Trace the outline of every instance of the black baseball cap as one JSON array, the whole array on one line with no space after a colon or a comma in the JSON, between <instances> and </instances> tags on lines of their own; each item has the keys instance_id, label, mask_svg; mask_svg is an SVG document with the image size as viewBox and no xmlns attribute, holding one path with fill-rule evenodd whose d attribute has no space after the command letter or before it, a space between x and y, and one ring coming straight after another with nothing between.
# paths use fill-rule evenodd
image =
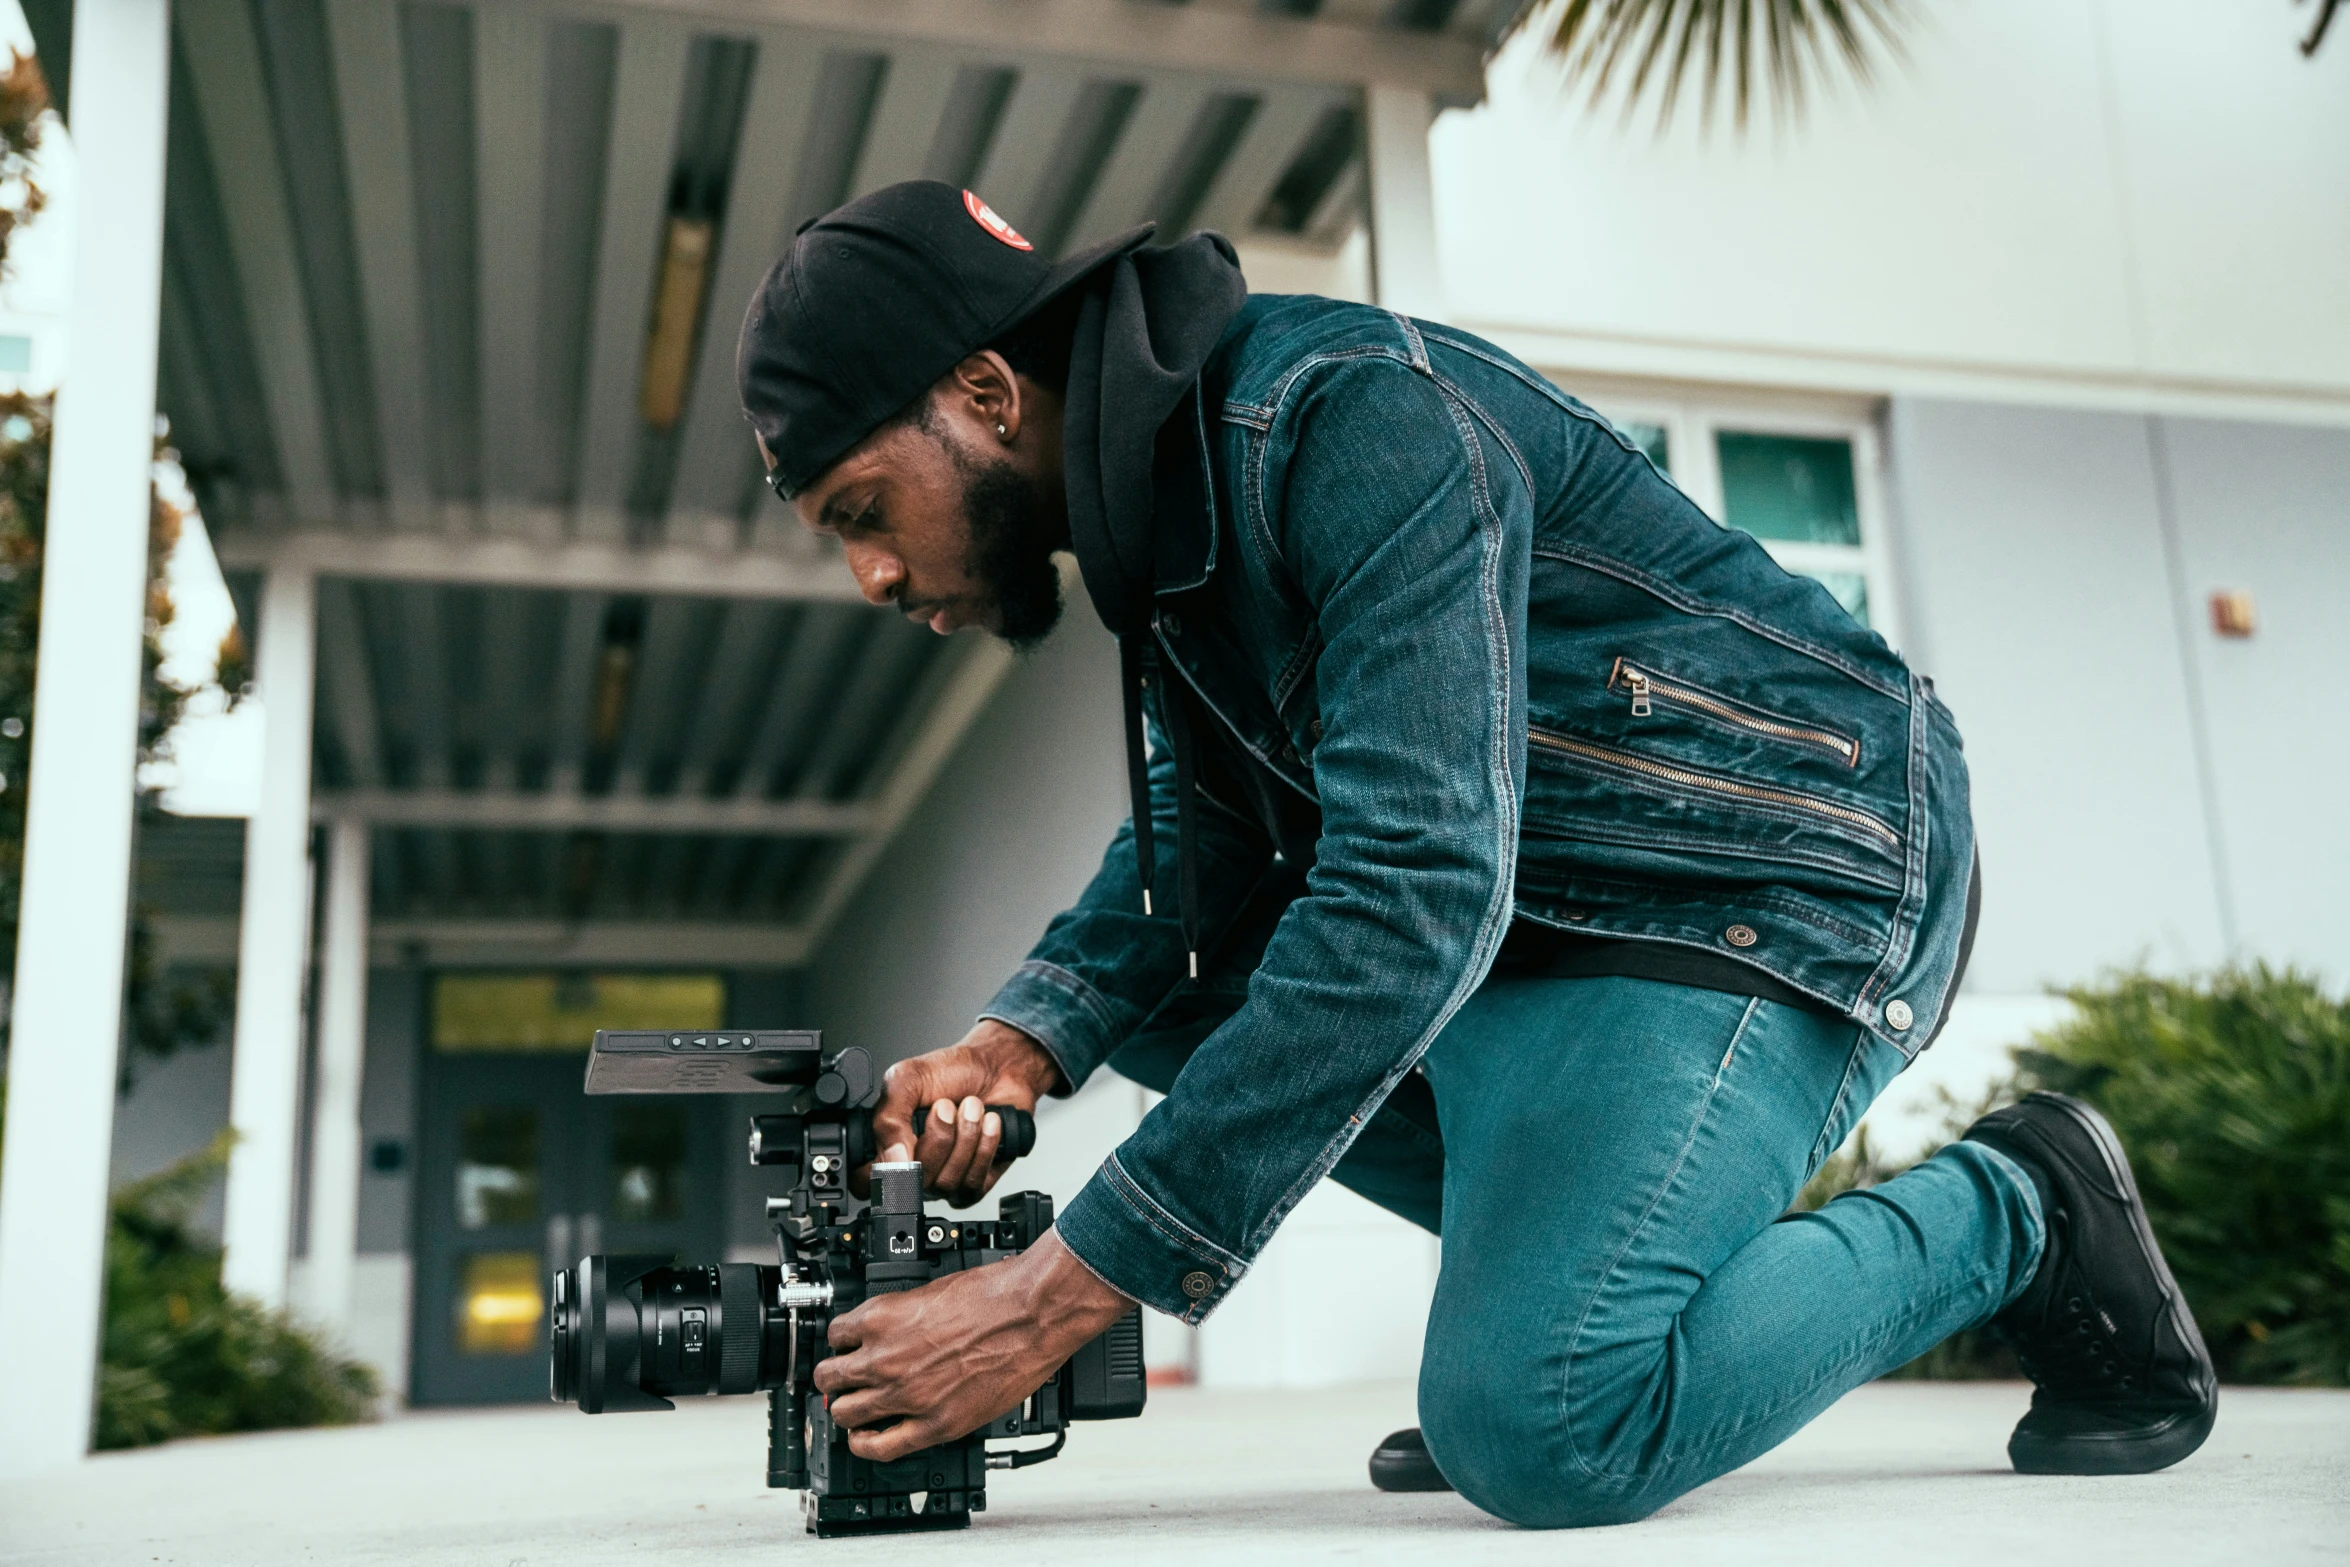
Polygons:
<instances>
[{"instance_id":1,"label":"black baseball cap","mask_svg":"<svg viewBox=\"0 0 2350 1567\"><path fill-rule=\"evenodd\" d=\"M1055 263L1048 260L972 192L927 180L898 183L857 199L803 226L751 299L738 342L736 379L745 414L775 460L769 483L789 499L959 363L1104 265L1148 242L1156 225L1146 224Z\"/></svg>"}]
</instances>

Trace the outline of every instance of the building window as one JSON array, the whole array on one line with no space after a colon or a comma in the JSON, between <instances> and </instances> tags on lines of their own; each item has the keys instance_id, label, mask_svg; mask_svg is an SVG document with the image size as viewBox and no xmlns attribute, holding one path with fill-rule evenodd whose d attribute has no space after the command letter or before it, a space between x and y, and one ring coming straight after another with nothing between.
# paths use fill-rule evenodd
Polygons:
<instances>
[{"instance_id":1,"label":"building window","mask_svg":"<svg viewBox=\"0 0 2350 1567\"><path fill-rule=\"evenodd\" d=\"M1560 376L1563 386L1601 413L1714 520L1752 534L1785 570L1819 580L1845 610L1898 646L1897 608L1884 541L1877 433L1867 409L1792 401L1699 400L1634 388L1581 387L1574 376Z\"/></svg>"}]
</instances>

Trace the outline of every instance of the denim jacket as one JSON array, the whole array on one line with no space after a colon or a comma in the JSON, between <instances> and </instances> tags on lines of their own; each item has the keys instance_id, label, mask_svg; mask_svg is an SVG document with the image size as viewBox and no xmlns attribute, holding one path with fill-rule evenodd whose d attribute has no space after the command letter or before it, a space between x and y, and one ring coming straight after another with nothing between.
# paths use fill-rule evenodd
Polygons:
<instances>
[{"instance_id":1,"label":"denim jacket","mask_svg":"<svg viewBox=\"0 0 2350 1567\"><path fill-rule=\"evenodd\" d=\"M1936 1031L1953 981L1974 844L1956 725L1929 686L1813 581L1788 575L1747 535L1716 525L1601 418L1492 345L1449 328L1313 297L1255 296L1203 371L1195 439L1161 447L1154 634L1160 669L1181 675L1200 714L1320 821L1309 868L1245 981L1246 1000L1197 1048L1175 1086L1059 1216L1063 1240L1104 1279L1131 1296L1196 1323L1212 1309L1485 977L1513 917L1620 940L1681 944L1747 962L1912 1054ZM1143 915L1129 822L1093 880L984 1010L1041 1040L1074 1088L1192 984L1175 919ZM1282 867L1260 812L1219 794L1209 777L1194 822L1204 947ZM1160 742L1150 778L1159 886L1173 885L1175 782Z\"/></svg>"}]
</instances>

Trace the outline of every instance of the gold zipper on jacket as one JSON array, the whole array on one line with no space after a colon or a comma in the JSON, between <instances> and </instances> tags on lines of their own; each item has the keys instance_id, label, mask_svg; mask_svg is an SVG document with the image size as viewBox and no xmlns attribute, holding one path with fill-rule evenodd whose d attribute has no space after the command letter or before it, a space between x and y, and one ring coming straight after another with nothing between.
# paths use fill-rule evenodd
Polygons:
<instances>
[{"instance_id":1,"label":"gold zipper on jacket","mask_svg":"<svg viewBox=\"0 0 2350 1567\"><path fill-rule=\"evenodd\" d=\"M1679 768L1612 748L1529 727L1529 741L1547 748L1703 791L1790 807L1837 819L1858 826L1898 849L1901 838L1888 824L1870 814L1799 793L1736 781Z\"/></svg>"},{"instance_id":2,"label":"gold zipper on jacket","mask_svg":"<svg viewBox=\"0 0 2350 1567\"><path fill-rule=\"evenodd\" d=\"M1821 746L1839 755L1849 766L1857 763L1858 743L1833 732L1767 719L1645 671L1619 658L1609 681L1612 688L1619 676L1630 692L1632 717L1648 717L1653 713L1651 695L1703 710L1739 727L1781 739Z\"/></svg>"}]
</instances>

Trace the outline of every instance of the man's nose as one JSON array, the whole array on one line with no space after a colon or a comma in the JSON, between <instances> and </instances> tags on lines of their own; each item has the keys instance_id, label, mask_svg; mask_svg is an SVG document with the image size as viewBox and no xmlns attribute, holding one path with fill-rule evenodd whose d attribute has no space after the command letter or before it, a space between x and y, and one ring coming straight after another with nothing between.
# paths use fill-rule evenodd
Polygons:
<instances>
[{"instance_id":1,"label":"man's nose","mask_svg":"<svg viewBox=\"0 0 2350 1567\"><path fill-rule=\"evenodd\" d=\"M904 581L904 567L892 553L868 545L848 544L845 549L847 563L865 599L875 605L886 605L893 602Z\"/></svg>"}]
</instances>

